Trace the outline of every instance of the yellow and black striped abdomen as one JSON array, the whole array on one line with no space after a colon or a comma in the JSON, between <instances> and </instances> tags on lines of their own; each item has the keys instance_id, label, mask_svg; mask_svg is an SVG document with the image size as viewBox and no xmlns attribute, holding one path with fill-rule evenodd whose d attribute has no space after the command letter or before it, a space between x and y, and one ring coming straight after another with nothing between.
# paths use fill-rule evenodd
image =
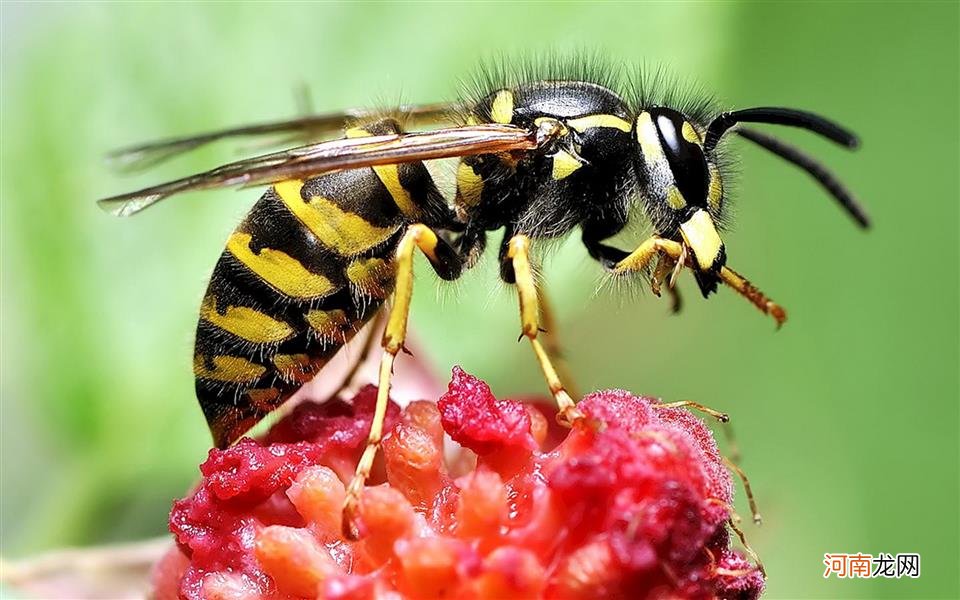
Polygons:
<instances>
[{"instance_id":1,"label":"yellow and black striped abdomen","mask_svg":"<svg viewBox=\"0 0 960 600\"><path fill-rule=\"evenodd\" d=\"M227 241L226 248L216 266L202 304L197 332L194 362L197 395L218 447L228 445L281 403L303 383L311 378L375 313L392 290L394 279L393 253L407 221L380 176L370 168L325 175L308 181L283 181L266 192Z\"/></svg>"}]
</instances>

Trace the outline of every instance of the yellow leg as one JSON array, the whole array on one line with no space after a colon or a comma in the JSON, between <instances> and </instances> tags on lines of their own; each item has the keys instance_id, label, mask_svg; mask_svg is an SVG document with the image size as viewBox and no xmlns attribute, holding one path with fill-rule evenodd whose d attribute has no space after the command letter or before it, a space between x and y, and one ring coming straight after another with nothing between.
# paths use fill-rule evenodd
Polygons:
<instances>
[{"instance_id":1,"label":"yellow leg","mask_svg":"<svg viewBox=\"0 0 960 600\"><path fill-rule=\"evenodd\" d=\"M646 270L651 260L662 252L677 261L684 255L682 245L678 242L654 236L644 241L629 255L614 266L613 271L614 275L623 275Z\"/></svg>"},{"instance_id":2,"label":"yellow leg","mask_svg":"<svg viewBox=\"0 0 960 600\"><path fill-rule=\"evenodd\" d=\"M553 360L556 370L560 377L561 381L565 382L568 394L577 401L581 396L570 371L568 363L564 354L559 335L559 326L551 303L541 282L537 282L536 290L543 324L546 334L544 341L544 348L549 357Z\"/></svg>"},{"instance_id":3,"label":"yellow leg","mask_svg":"<svg viewBox=\"0 0 960 600\"><path fill-rule=\"evenodd\" d=\"M566 390L548 353L537 339L539 331L538 315L539 311L537 288L529 257L530 239L523 235L515 235L509 242L507 257L512 261L518 292L522 331L522 335L529 339L548 386L557 403L559 411L558 418L563 424L570 425L584 416L576 409L574 401Z\"/></svg>"},{"instance_id":4,"label":"yellow leg","mask_svg":"<svg viewBox=\"0 0 960 600\"><path fill-rule=\"evenodd\" d=\"M351 385L356 375L360 368L366 361L372 351L377 332L383 320L383 312L377 314L369 325L361 348L359 354L355 359L339 384L329 396L331 399L335 398L345 389Z\"/></svg>"},{"instance_id":5,"label":"yellow leg","mask_svg":"<svg viewBox=\"0 0 960 600\"><path fill-rule=\"evenodd\" d=\"M672 275L677 267L678 263L668 256L661 254L660 258L654 271L651 281L651 289L656 296L660 297L664 282L667 283L666 289L671 299L671 312L675 314L679 313L682 308L682 300L679 292L675 286Z\"/></svg>"},{"instance_id":6,"label":"yellow leg","mask_svg":"<svg viewBox=\"0 0 960 600\"><path fill-rule=\"evenodd\" d=\"M652 259L660 254L666 255L678 262L682 261L691 268L698 268L693 262L681 243L675 241L653 236L642 243L632 253L615 265L612 271L616 275L625 275L646 270ZM723 266L719 272L719 277L723 282L752 303L764 313L770 315L776 320L778 327L786 321L786 313L784 309L768 298L758 289L742 276L729 267Z\"/></svg>"},{"instance_id":7,"label":"yellow leg","mask_svg":"<svg viewBox=\"0 0 960 600\"><path fill-rule=\"evenodd\" d=\"M376 406L366 446L360 459L354 476L347 488L343 516L343 533L350 539L356 539L359 533L354 523L354 519L361 492L370 473L383 433L383 428L388 402L394 359L404 346L412 292L414 250L418 248L435 264L439 262L436 253L438 238L430 228L421 224L410 225L396 249L396 282L393 302L381 343L384 350L380 365Z\"/></svg>"}]
</instances>

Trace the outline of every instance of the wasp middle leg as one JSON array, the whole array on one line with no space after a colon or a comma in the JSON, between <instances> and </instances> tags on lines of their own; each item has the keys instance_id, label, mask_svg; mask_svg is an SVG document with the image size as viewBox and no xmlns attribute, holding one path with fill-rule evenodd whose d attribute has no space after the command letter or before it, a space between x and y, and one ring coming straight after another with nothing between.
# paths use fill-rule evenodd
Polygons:
<instances>
[{"instance_id":1,"label":"wasp middle leg","mask_svg":"<svg viewBox=\"0 0 960 600\"><path fill-rule=\"evenodd\" d=\"M526 236L521 234L510 237L507 245L505 258L509 260L518 292L522 332L522 337L528 337L549 388L557 403L559 411L559 420L568 426L583 418L583 414L577 409L573 400L560 378L549 354L537 338L539 331L539 302L536 284L529 256L530 239Z\"/></svg>"},{"instance_id":2,"label":"wasp middle leg","mask_svg":"<svg viewBox=\"0 0 960 600\"><path fill-rule=\"evenodd\" d=\"M463 267L463 261L453 248L425 224L413 224L408 227L395 252L396 276L393 305L390 309L381 343L383 351L379 369L377 401L366 446L357 466L355 474L347 488L343 516L344 535L351 539L359 537L354 518L362 490L369 475L382 438L395 356L404 348L413 284L414 251L419 248L427 258L439 276L444 279L454 279L460 275Z\"/></svg>"},{"instance_id":3,"label":"wasp middle leg","mask_svg":"<svg viewBox=\"0 0 960 600\"><path fill-rule=\"evenodd\" d=\"M543 282L536 281L536 290L545 337L543 344L547 354L552 360L559 377L565 384L567 391L572 398L579 399L581 395L571 372L559 335L559 325L551 302L546 292Z\"/></svg>"}]
</instances>

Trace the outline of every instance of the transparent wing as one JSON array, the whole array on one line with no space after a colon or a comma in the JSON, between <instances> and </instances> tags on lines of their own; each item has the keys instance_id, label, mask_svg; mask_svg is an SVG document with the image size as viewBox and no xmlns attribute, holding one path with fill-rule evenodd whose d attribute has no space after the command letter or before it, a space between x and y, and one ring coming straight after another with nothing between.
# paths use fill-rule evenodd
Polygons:
<instances>
[{"instance_id":1,"label":"transparent wing","mask_svg":"<svg viewBox=\"0 0 960 600\"><path fill-rule=\"evenodd\" d=\"M507 125L482 124L416 133L341 139L306 145L230 163L205 172L135 191L99 200L100 208L119 216L132 215L170 196L188 191L240 186L244 187L270 184L284 180L305 178L340 170L478 154L529 151L546 142L533 131Z\"/></svg>"},{"instance_id":2,"label":"transparent wing","mask_svg":"<svg viewBox=\"0 0 960 600\"><path fill-rule=\"evenodd\" d=\"M123 148L108 154L107 158L111 166L121 171L134 171L146 169L175 156L217 141L233 138L287 135L281 141L287 144L325 139L337 135L348 124L355 121L362 121L384 116L394 116L413 128L430 124L449 123L457 105L446 103L402 106L394 110L351 109L343 112L306 116L287 120L255 124L184 137L174 138Z\"/></svg>"}]
</instances>

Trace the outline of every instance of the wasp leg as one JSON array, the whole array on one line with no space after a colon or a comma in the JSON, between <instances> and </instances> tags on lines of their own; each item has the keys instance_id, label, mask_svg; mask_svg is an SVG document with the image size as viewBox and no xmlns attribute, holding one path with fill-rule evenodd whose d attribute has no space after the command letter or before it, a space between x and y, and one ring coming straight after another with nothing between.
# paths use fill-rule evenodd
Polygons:
<instances>
[{"instance_id":1,"label":"wasp leg","mask_svg":"<svg viewBox=\"0 0 960 600\"><path fill-rule=\"evenodd\" d=\"M631 273L645 271L653 258L663 253L678 262L684 255L682 245L678 242L659 237L653 236L640 244L635 250L615 264L611 270L616 275L625 275Z\"/></svg>"},{"instance_id":2,"label":"wasp leg","mask_svg":"<svg viewBox=\"0 0 960 600\"><path fill-rule=\"evenodd\" d=\"M383 353L380 364L376 405L366 446L357 466L355 474L347 488L343 516L343 533L350 539L357 539L360 535L353 521L364 484L370 473L377 450L381 441L388 402L393 366L396 355L403 349L412 294L414 254L416 247L424 253L439 276L444 279L455 279L462 271L462 261L457 253L430 228L422 224L409 225L395 252L396 276L394 299L381 342Z\"/></svg>"},{"instance_id":3,"label":"wasp leg","mask_svg":"<svg viewBox=\"0 0 960 600\"><path fill-rule=\"evenodd\" d=\"M536 282L536 290L545 336L543 345L547 354L552 360L561 381L565 382L567 391L572 398L579 399L581 396L572 376L558 333L559 328L553 308L542 282Z\"/></svg>"},{"instance_id":4,"label":"wasp leg","mask_svg":"<svg viewBox=\"0 0 960 600\"><path fill-rule=\"evenodd\" d=\"M548 354L537 338L539 332L537 288L529 257L530 240L526 235L513 235L508 244L507 257L511 262L518 291L522 331L522 336L528 337L550 390L557 403L559 411L558 419L564 424L569 425L583 418L582 413L577 409L573 400L565 388Z\"/></svg>"},{"instance_id":5,"label":"wasp leg","mask_svg":"<svg viewBox=\"0 0 960 600\"><path fill-rule=\"evenodd\" d=\"M660 297L664 282L667 283L666 289L671 301L671 313L678 314L682 308L682 299L679 291L676 287L672 276L678 263L674 261L669 256L661 255L651 279L651 289L656 296Z\"/></svg>"},{"instance_id":6,"label":"wasp leg","mask_svg":"<svg viewBox=\"0 0 960 600\"><path fill-rule=\"evenodd\" d=\"M642 272L647 268L651 260L659 254L664 254L677 261L683 260L692 268L696 268L684 250L683 246L678 242L654 236L641 243L635 250L615 264L610 270L616 275L624 275L635 272ZM723 266L718 273L722 281L752 303L764 313L773 317L779 327L786 321L786 313L784 309L768 298L758 289L742 276L729 267Z\"/></svg>"},{"instance_id":7,"label":"wasp leg","mask_svg":"<svg viewBox=\"0 0 960 600\"><path fill-rule=\"evenodd\" d=\"M678 314L681 312L683 304L682 297L678 289L674 286L667 286L667 292L670 297L671 305L670 309L672 314Z\"/></svg>"},{"instance_id":8,"label":"wasp leg","mask_svg":"<svg viewBox=\"0 0 960 600\"><path fill-rule=\"evenodd\" d=\"M362 345L359 353L352 362L348 370L333 392L328 395L330 399L336 398L341 392L352 384L360 368L368 359L373 348L377 332L383 321L384 313L380 311L369 325L365 334L365 338Z\"/></svg>"}]
</instances>

